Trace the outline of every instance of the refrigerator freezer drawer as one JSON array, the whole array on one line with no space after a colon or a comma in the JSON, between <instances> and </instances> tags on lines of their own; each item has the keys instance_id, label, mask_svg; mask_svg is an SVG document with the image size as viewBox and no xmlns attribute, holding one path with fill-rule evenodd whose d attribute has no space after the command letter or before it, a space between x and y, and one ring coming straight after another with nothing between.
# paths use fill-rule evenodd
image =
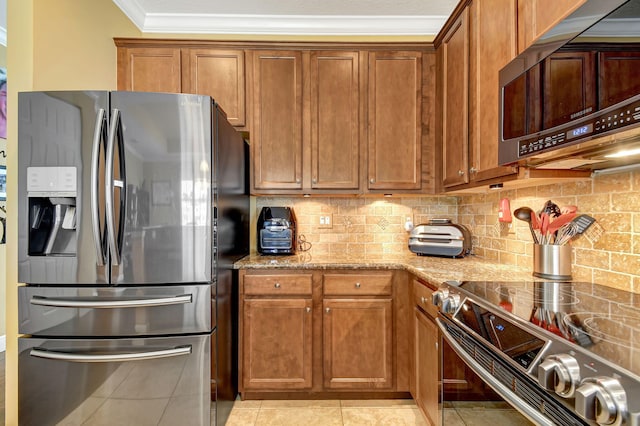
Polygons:
<instances>
[{"instance_id":1,"label":"refrigerator freezer drawer","mask_svg":"<svg viewBox=\"0 0 640 426\"><path fill-rule=\"evenodd\" d=\"M21 425L76 424L159 425L210 425L210 406L211 334L204 335L138 339L94 339L90 340L19 338L19 417Z\"/></svg>"},{"instance_id":2,"label":"refrigerator freezer drawer","mask_svg":"<svg viewBox=\"0 0 640 426\"><path fill-rule=\"evenodd\" d=\"M19 287L19 333L29 335L59 337L78 337L151 336L192 333L209 333L215 326L214 300L211 293L216 291L214 285L190 285L192 286L136 287Z\"/></svg>"}]
</instances>

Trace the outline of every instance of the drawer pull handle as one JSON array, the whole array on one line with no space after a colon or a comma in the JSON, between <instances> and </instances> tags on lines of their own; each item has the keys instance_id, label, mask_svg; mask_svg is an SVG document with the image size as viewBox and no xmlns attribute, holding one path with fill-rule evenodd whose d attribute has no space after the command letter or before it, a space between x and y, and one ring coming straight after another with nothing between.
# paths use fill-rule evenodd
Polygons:
<instances>
[{"instance_id":1,"label":"drawer pull handle","mask_svg":"<svg viewBox=\"0 0 640 426\"><path fill-rule=\"evenodd\" d=\"M140 352L104 354L91 354L81 353L61 352L39 348L33 348L30 352L30 356L70 362L92 363L137 361L178 356L184 355L188 355L193 351L189 344L188 346L180 346L175 348L145 352Z\"/></svg>"},{"instance_id":2,"label":"drawer pull handle","mask_svg":"<svg viewBox=\"0 0 640 426\"><path fill-rule=\"evenodd\" d=\"M359 283L355 283L355 288L359 288L357 289L361 288L361 284L358 282Z\"/></svg>"},{"instance_id":3,"label":"drawer pull handle","mask_svg":"<svg viewBox=\"0 0 640 426\"><path fill-rule=\"evenodd\" d=\"M171 305L192 303L193 299L191 294L177 296L142 299L130 298L125 298L114 300L88 300L80 298L75 299L71 298L55 298L39 296L33 296L30 301L30 304L35 305L51 307L70 308L84 308L99 309L141 307L164 306Z\"/></svg>"},{"instance_id":4,"label":"drawer pull handle","mask_svg":"<svg viewBox=\"0 0 640 426\"><path fill-rule=\"evenodd\" d=\"M281 284L276 282L274 285L275 288L278 289L281 287Z\"/></svg>"}]
</instances>

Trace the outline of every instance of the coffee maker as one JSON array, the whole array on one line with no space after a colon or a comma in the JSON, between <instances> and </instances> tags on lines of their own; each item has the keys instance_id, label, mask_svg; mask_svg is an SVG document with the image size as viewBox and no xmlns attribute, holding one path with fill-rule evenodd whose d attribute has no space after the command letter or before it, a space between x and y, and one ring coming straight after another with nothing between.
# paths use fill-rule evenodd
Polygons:
<instances>
[{"instance_id":1,"label":"coffee maker","mask_svg":"<svg viewBox=\"0 0 640 426\"><path fill-rule=\"evenodd\" d=\"M258 253L268 255L288 255L295 254L296 250L297 235L296 230L296 222L295 215L292 209L288 207L263 207L259 216L257 225L258 231Z\"/></svg>"}]
</instances>

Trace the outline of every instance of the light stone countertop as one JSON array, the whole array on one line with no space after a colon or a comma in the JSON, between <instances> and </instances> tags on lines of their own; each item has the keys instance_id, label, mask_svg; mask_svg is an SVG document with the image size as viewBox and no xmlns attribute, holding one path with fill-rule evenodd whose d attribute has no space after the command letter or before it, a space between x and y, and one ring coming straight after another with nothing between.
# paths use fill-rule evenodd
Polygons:
<instances>
[{"instance_id":1,"label":"light stone countertop","mask_svg":"<svg viewBox=\"0 0 640 426\"><path fill-rule=\"evenodd\" d=\"M303 252L298 254L289 256L266 256L252 254L234 263L234 269L396 269L405 270L422 279L437 285L442 282L451 280L460 281L525 281L534 279L531 270L511 265L503 265L473 255L462 258L450 258L427 256L420 256L410 253L397 255L355 256L315 256L307 252Z\"/></svg>"}]
</instances>

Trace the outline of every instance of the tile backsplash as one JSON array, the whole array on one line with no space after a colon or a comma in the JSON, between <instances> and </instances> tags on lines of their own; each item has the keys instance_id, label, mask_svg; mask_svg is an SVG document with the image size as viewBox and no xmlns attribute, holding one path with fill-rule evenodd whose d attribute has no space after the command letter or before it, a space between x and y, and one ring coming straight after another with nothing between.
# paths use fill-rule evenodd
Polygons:
<instances>
[{"instance_id":1,"label":"tile backsplash","mask_svg":"<svg viewBox=\"0 0 640 426\"><path fill-rule=\"evenodd\" d=\"M640 293L640 171L614 174L597 176L588 180L476 194L445 196L370 198L366 197L257 197L255 217L263 206L293 206L298 222L298 233L312 245L311 253L318 255L365 255L370 258L382 257L386 255L407 252L408 233L403 229L407 218L415 224L423 223L432 218L445 217L469 227L473 238L473 254L499 262L531 269L533 245L527 223L513 218L511 225L498 222L499 199L506 198L510 200L511 212L522 205L539 211L548 199L561 206L576 205L579 213L592 215L604 229L604 234L593 244L583 237L573 240L572 271L574 280L591 281ZM321 216L330 216L331 228L319 224ZM255 252L255 233L254 242L251 249Z\"/></svg>"}]
</instances>

